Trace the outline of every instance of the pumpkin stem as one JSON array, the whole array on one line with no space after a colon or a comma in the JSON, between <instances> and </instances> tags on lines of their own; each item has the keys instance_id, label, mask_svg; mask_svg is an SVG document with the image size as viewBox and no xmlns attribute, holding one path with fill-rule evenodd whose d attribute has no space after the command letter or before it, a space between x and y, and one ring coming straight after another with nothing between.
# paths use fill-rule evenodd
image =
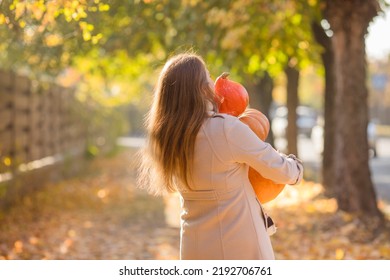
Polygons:
<instances>
[{"instance_id":1,"label":"pumpkin stem","mask_svg":"<svg viewBox=\"0 0 390 280\"><path fill-rule=\"evenodd\" d=\"M227 72L223 72L220 77L224 79L225 79L231 74Z\"/></svg>"}]
</instances>

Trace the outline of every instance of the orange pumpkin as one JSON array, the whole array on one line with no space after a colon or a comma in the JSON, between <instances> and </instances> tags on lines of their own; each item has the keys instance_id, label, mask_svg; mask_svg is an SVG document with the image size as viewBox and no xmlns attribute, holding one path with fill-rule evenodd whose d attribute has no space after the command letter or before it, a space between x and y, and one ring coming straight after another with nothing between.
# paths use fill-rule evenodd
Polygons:
<instances>
[{"instance_id":1,"label":"orange pumpkin","mask_svg":"<svg viewBox=\"0 0 390 280\"><path fill-rule=\"evenodd\" d=\"M267 137L269 132L270 126L269 122L266 116L259 111L255 109L248 108L239 116L239 120L243 122L249 126L252 130L260 139L264 141Z\"/></svg>"},{"instance_id":2,"label":"orange pumpkin","mask_svg":"<svg viewBox=\"0 0 390 280\"><path fill-rule=\"evenodd\" d=\"M248 176L257 197L262 204L266 203L276 198L281 192L285 186L284 184L278 184L269 179L265 178L257 172L257 171L250 167L249 169ZM239 116L239 120L248 125L263 142L268 135L270 127L269 121L266 116L259 111L254 109L246 109L243 114Z\"/></svg>"},{"instance_id":3,"label":"orange pumpkin","mask_svg":"<svg viewBox=\"0 0 390 280\"><path fill-rule=\"evenodd\" d=\"M236 82L232 81L228 79L229 73L224 72L216 79L215 84L215 93L216 93L219 112L229 114L237 117L244 112L249 102L249 97L248 93L244 87L240 84Z\"/></svg>"}]
</instances>

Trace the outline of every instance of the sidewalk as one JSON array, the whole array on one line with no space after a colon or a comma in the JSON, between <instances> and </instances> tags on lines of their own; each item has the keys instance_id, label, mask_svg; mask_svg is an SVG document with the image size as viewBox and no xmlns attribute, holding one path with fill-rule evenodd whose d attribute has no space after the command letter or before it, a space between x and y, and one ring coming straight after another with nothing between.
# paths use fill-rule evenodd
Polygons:
<instances>
[{"instance_id":1,"label":"sidewalk","mask_svg":"<svg viewBox=\"0 0 390 280\"><path fill-rule=\"evenodd\" d=\"M170 213L170 217L166 218L167 208L163 199L151 196L135 187L134 149L127 149L114 157L95 160L84 176L49 185L40 191L24 199L23 204L17 205L7 213L0 213L0 259L68 259L81 260L88 259L97 260L101 259L114 260L119 259L148 260L179 259L179 227L167 225L174 224L178 216L177 210ZM338 211L335 200L324 197L321 184L304 181L300 186L287 186L280 196L263 206L272 217L278 228L277 233L271 237L277 259L390 259L390 223L386 222L383 227L379 227L375 220L371 220L369 225L362 223L358 217ZM380 202L381 209L390 219L390 205ZM175 209L176 198L172 197L172 209Z\"/></svg>"},{"instance_id":2,"label":"sidewalk","mask_svg":"<svg viewBox=\"0 0 390 280\"><path fill-rule=\"evenodd\" d=\"M0 217L0 259L174 259L178 259L179 237L179 229L166 226L164 218L164 205L161 199L152 197L134 187L135 171L132 165L133 151L128 150L116 157L107 159L100 159L92 164L87 175L80 178L64 181L58 184L46 186L44 190L24 199L23 205L16 206L8 213L3 213Z\"/></svg>"}]
</instances>

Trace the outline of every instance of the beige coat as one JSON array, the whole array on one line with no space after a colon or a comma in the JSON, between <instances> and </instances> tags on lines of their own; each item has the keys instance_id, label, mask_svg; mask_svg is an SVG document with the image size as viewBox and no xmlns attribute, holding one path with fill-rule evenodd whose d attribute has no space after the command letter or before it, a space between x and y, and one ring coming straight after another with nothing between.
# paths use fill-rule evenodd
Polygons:
<instances>
[{"instance_id":1,"label":"beige coat","mask_svg":"<svg viewBox=\"0 0 390 280\"><path fill-rule=\"evenodd\" d=\"M181 259L274 259L273 249L264 223L262 208L256 197L248 177L248 169L250 165L264 176L278 183L289 184L296 184L302 179L303 166L295 160L277 152L272 146L262 141L253 133L251 129L236 118L225 114L219 114L205 121L196 138L192 192L181 192L181 232L180 255Z\"/></svg>"}]
</instances>

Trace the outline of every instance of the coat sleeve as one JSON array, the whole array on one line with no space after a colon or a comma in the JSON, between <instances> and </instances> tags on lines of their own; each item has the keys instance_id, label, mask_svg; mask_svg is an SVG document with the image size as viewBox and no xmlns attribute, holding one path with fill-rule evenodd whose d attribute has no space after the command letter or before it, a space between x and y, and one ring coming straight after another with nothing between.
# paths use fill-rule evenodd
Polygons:
<instances>
[{"instance_id":1,"label":"coat sleeve","mask_svg":"<svg viewBox=\"0 0 390 280\"><path fill-rule=\"evenodd\" d=\"M224 131L226 138L233 160L240 163L245 163L252 167L264 177L281 184L288 184L292 185L297 184L302 180L303 172L303 166L301 161L292 155L288 156L277 151L269 144L259 139L255 133L245 124L240 121L236 118L230 117L224 123Z\"/></svg>"}]
</instances>

